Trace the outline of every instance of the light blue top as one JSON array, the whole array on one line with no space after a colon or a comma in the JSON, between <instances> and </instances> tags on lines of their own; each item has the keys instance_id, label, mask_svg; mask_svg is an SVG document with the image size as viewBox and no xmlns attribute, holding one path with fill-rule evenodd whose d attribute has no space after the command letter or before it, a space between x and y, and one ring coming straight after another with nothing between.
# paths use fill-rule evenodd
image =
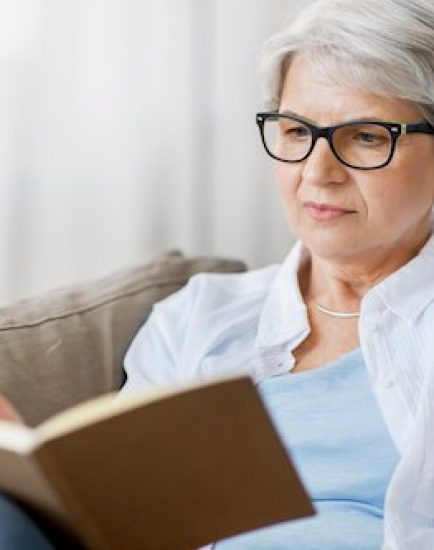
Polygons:
<instances>
[{"instance_id":1,"label":"light blue top","mask_svg":"<svg viewBox=\"0 0 434 550\"><path fill-rule=\"evenodd\" d=\"M336 361L310 371L273 376L262 381L258 387L277 428L295 463L317 511L317 515L311 518L275 525L221 541L212 547L216 550L290 550L380 550L383 538L383 511L385 492L399 456L388 432L370 387L361 351L357 348Z\"/></svg>"}]
</instances>

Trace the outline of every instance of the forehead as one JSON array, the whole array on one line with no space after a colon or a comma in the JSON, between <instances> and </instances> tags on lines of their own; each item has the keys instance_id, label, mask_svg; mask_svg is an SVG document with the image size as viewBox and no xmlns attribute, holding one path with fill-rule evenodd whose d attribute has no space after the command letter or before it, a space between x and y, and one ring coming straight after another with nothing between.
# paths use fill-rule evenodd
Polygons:
<instances>
[{"instance_id":1,"label":"forehead","mask_svg":"<svg viewBox=\"0 0 434 550\"><path fill-rule=\"evenodd\" d=\"M321 125L337 124L349 120L370 117L397 122L411 122L421 119L421 113L409 102L391 97L383 96L334 82L332 78L328 78L320 74L307 53L299 53L294 56L284 78L280 106L280 111L290 111L315 122Z\"/></svg>"}]
</instances>

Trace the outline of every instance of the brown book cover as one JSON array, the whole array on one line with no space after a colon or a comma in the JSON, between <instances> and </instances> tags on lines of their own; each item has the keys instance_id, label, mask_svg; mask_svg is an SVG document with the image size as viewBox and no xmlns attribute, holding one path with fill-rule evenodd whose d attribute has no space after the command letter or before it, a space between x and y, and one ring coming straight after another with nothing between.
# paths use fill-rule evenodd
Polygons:
<instances>
[{"instance_id":1,"label":"brown book cover","mask_svg":"<svg viewBox=\"0 0 434 550\"><path fill-rule=\"evenodd\" d=\"M0 487L79 536L88 548L106 550L131 549L188 550L256 528L313 514L314 510L289 457L250 378L243 376L178 388L167 393L126 397L105 397L71 409L33 430L4 423L0 426Z\"/></svg>"}]
</instances>

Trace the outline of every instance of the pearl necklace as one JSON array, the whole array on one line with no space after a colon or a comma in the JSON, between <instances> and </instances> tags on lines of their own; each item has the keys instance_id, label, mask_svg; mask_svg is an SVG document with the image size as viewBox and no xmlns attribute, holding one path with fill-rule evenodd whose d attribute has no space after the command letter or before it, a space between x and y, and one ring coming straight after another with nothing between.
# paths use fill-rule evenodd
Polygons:
<instances>
[{"instance_id":1,"label":"pearl necklace","mask_svg":"<svg viewBox=\"0 0 434 550\"><path fill-rule=\"evenodd\" d=\"M323 313L333 317L348 319L349 318L356 318L360 317L360 311L348 312L340 312L332 310L331 310L320 304L316 302L314 304L317 310L318 310Z\"/></svg>"}]
</instances>

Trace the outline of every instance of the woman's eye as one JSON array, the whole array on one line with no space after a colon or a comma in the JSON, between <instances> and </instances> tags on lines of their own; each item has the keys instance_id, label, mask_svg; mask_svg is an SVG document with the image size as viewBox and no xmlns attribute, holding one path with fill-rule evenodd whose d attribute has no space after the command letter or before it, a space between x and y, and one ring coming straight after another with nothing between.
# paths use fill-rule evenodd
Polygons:
<instances>
[{"instance_id":1,"label":"woman's eye","mask_svg":"<svg viewBox=\"0 0 434 550\"><path fill-rule=\"evenodd\" d=\"M301 126L299 127L295 127L287 128L284 133L290 137L299 138L304 138L309 136L309 130L305 127Z\"/></svg>"},{"instance_id":2,"label":"woman's eye","mask_svg":"<svg viewBox=\"0 0 434 550\"><path fill-rule=\"evenodd\" d=\"M355 133L354 139L355 139L363 144L369 145L371 144L373 145L380 144L384 143L385 137L382 135L378 135L371 133L364 132L360 132L356 134Z\"/></svg>"},{"instance_id":3,"label":"woman's eye","mask_svg":"<svg viewBox=\"0 0 434 550\"><path fill-rule=\"evenodd\" d=\"M356 137L361 141L363 141L371 143L375 141L376 140L376 136L372 134L368 133L359 133Z\"/></svg>"}]
</instances>

